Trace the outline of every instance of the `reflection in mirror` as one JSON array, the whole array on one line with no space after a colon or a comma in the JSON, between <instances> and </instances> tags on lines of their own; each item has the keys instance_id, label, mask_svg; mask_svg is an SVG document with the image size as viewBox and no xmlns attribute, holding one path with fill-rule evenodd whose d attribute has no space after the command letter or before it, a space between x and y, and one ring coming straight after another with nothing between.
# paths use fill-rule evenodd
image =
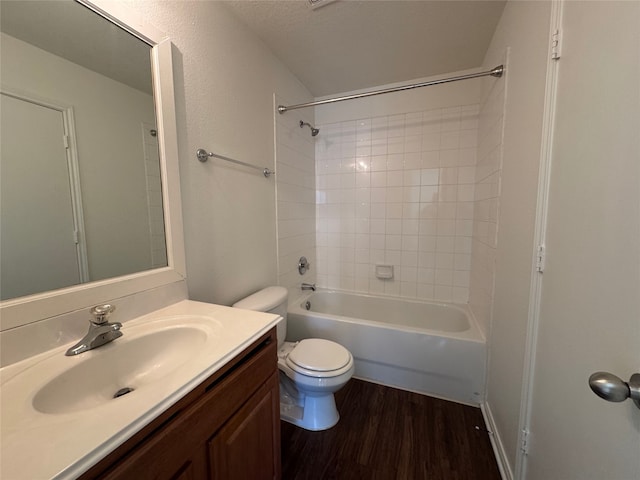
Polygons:
<instances>
[{"instance_id":1,"label":"reflection in mirror","mask_svg":"<svg viewBox=\"0 0 640 480\"><path fill-rule=\"evenodd\" d=\"M167 266L167 259L159 159L151 75L150 46L82 5L72 1L4 1L0 2L1 36L1 64L0 233L0 300L8 299Z\"/></svg>"}]
</instances>

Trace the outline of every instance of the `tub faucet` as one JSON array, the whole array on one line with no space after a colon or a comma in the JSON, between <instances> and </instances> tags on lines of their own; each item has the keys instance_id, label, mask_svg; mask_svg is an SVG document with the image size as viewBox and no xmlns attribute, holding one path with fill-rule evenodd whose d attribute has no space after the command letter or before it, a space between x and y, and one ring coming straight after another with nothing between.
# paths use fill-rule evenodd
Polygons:
<instances>
[{"instance_id":1,"label":"tub faucet","mask_svg":"<svg viewBox=\"0 0 640 480\"><path fill-rule=\"evenodd\" d=\"M65 355L70 356L74 356L95 348L99 347L116 339L123 335L120 330L123 325L119 322L115 322L111 323L107 321L107 317L115 310L115 306L109 304L94 306L90 311L94 318L89 320L90 324L88 333L76 344L67 350Z\"/></svg>"},{"instance_id":2,"label":"tub faucet","mask_svg":"<svg viewBox=\"0 0 640 480\"><path fill-rule=\"evenodd\" d=\"M302 283L301 288L303 291L307 290L316 291L316 284Z\"/></svg>"}]
</instances>

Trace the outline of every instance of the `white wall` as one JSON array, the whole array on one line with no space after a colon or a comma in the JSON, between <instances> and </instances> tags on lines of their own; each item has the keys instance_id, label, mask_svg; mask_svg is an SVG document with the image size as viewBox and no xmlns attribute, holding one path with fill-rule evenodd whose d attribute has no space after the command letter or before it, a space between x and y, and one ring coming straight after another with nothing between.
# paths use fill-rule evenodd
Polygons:
<instances>
[{"instance_id":1,"label":"white wall","mask_svg":"<svg viewBox=\"0 0 640 480\"><path fill-rule=\"evenodd\" d=\"M2 33L2 81L3 87L67 106L72 106L74 110L82 197L90 279L97 280L118 276L151 268L150 237L141 122L155 124L153 98L146 93L139 91Z\"/></svg>"},{"instance_id":2,"label":"white wall","mask_svg":"<svg viewBox=\"0 0 640 480\"><path fill-rule=\"evenodd\" d=\"M317 107L316 116L321 132L316 144L318 282L321 286L368 293L466 303L468 299L471 257L471 243L478 117L479 80L460 82ZM375 277L375 264L394 265L394 279L381 280Z\"/></svg>"},{"instance_id":3,"label":"white wall","mask_svg":"<svg viewBox=\"0 0 640 480\"><path fill-rule=\"evenodd\" d=\"M506 6L484 61L484 66L490 68L504 61L505 52L510 49L505 75L506 93L500 199L495 267L495 286L492 317L488 335L489 356L486 407L494 423L497 439L501 445L508 469L514 470L518 448L519 422L527 330L538 178L539 169L550 19L550 2L532 2L510 1Z\"/></svg>"},{"instance_id":4,"label":"white wall","mask_svg":"<svg viewBox=\"0 0 640 480\"><path fill-rule=\"evenodd\" d=\"M175 54L178 135L189 292L192 299L228 305L257 289L277 283L275 178L265 179L260 172L233 165L214 158L203 164L195 159L195 149L202 148L259 166L274 168L274 117L273 94L277 93L294 102L311 100L309 93L257 37L242 24L219 2L190 2L149 0L126 2L152 24L167 34L175 45Z\"/></svg>"}]
</instances>

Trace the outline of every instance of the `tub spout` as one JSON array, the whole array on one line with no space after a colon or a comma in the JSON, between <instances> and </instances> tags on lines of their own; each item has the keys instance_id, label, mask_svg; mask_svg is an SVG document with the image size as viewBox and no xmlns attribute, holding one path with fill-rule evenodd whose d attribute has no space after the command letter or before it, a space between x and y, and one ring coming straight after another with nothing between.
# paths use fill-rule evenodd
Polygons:
<instances>
[{"instance_id":1,"label":"tub spout","mask_svg":"<svg viewBox=\"0 0 640 480\"><path fill-rule=\"evenodd\" d=\"M301 288L303 291L307 290L316 291L316 284L302 283Z\"/></svg>"}]
</instances>

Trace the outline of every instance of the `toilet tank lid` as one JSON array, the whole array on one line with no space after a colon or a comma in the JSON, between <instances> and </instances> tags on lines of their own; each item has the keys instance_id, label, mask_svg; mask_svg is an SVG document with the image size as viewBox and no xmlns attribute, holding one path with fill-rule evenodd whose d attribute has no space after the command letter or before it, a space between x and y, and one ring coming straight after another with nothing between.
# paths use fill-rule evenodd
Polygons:
<instances>
[{"instance_id":1,"label":"toilet tank lid","mask_svg":"<svg viewBox=\"0 0 640 480\"><path fill-rule=\"evenodd\" d=\"M287 301L288 290L281 286L272 286L263 289L233 304L233 307L250 310L266 312Z\"/></svg>"}]
</instances>

